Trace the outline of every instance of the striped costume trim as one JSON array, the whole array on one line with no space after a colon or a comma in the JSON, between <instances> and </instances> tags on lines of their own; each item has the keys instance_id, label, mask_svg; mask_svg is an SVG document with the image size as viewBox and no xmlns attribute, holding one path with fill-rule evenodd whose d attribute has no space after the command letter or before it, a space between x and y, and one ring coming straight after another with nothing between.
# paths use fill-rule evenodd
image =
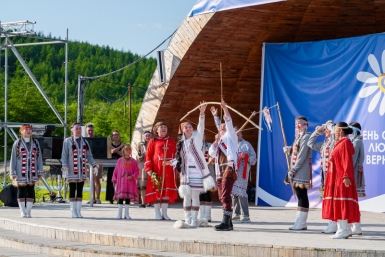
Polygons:
<instances>
[{"instance_id":1,"label":"striped costume trim","mask_svg":"<svg viewBox=\"0 0 385 257\"><path fill-rule=\"evenodd\" d=\"M306 208L298 206L297 209L297 211L304 212L309 212L309 208Z\"/></svg>"},{"instance_id":2,"label":"striped costume trim","mask_svg":"<svg viewBox=\"0 0 385 257\"><path fill-rule=\"evenodd\" d=\"M88 147L86 143L84 141L82 137L80 140L80 147L77 143L74 138L75 137L72 137L72 141L73 147L72 145L73 151L72 149L73 159L73 169L74 175L79 175L79 173L80 169L82 174L86 174L86 153L88 149ZM79 153L80 151L81 157L81 163L78 163Z\"/></svg>"},{"instance_id":3,"label":"striped costume trim","mask_svg":"<svg viewBox=\"0 0 385 257\"><path fill-rule=\"evenodd\" d=\"M21 159L22 165L21 171L22 173L22 177L26 177L27 173L27 171L30 171L32 176L36 177L36 165L35 161L37 153L38 152L36 148L33 144L31 147L32 147L31 151L28 151L28 149L25 145L24 142L22 142L24 146L25 147L20 148ZM30 160L30 162L27 161Z\"/></svg>"},{"instance_id":4,"label":"striped costume trim","mask_svg":"<svg viewBox=\"0 0 385 257\"><path fill-rule=\"evenodd\" d=\"M194 211L199 211L200 207L198 206L191 206L191 210Z\"/></svg>"},{"instance_id":5,"label":"striped costume trim","mask_svg":"<svg viewBox=\"0 0 385 257\"><path fill-rule=\"evenodd\" d=\"M194 139L195 138L192 138L190 144L191 153L195 160L195 162L198 166L199 171L202 173L202 169L203 171L205 168L206 163L199 157L199 154L195 146Z\"/></svg>"},{"instance_id":6,"label":"striped costume trim","mask_svg":"<svg viewBox=\"0 0 385 257\"><path fill-rule=\"evenodd\" d=\"M334 197L330 196L328 197L324 197L323 200L329 200L344 201L352 201L358 204L358 201L352 198L346 198Z\"/></svg>"}]
</instances>

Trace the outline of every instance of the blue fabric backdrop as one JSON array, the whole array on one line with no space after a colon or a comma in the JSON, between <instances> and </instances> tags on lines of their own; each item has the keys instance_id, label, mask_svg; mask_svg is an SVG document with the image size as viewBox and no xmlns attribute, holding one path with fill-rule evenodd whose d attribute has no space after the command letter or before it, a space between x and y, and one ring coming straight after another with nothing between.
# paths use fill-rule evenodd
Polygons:
<instances>
[{"instance_id":1,"label":"blue fabric backdrop","mask_svg":"<svg viewBox=\"0 0 385 257\"><path fill-rule=\"evenodd\" d=\"M328 120L349 122L356 121L361 124L366 154L364 168L367 198L360 198L360 210L365 210L385 212L385 188L384 184L385 170L385 116L385 85L384 81L385 65L385 34L377 34L365 36L335 40L298 43L264 44L263 77L261 96L261 107L272 106L279 102L288 145L292 145L294 138L294 118L301 115L307 117L309 121L309 131L313 132L316 126L323 124ZM283 180L287 171L287 165L282 148L284 144L280 126L277 108L271 108L273 123L272 134L265 129L260 134L257 200L257 205L295 206L297 202L293 199L290 187L283 184ZM313 189L309 191L311 206L320 206L318 189L320 181L320 155L313 151Z\"/></svg>"}]
</instances>

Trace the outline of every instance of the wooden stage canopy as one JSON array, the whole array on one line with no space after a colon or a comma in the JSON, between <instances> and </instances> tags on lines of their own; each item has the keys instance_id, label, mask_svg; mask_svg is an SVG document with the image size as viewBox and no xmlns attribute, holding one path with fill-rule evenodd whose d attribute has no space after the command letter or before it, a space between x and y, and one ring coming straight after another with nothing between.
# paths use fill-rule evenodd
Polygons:
<instances>
[{"instance_id":1,"label":"wooden stage canopy","mask_svg":"<svg viewBox=\"0 0 385 257\"><path fill-rule=\"evenodd\" d=\"M167 83L160 84L156 70L147 91L137 120L133 137L133 145L141 140L141 131L151 130L153 124L158 121L165 121L168 127L170 136L177 138L179 119L196 106L203 100L219 102L221 92L220 69L222 63L223 89L224 99L229 105L248 117L252 112L260 109L261 60L263 43L297 42L332 39L364 35L374 33L380 33L385 31L385 1L375 0L289 0L278 2L193 16L185 18L165 51ZM244 136L257 150L258 132L255 128L244 132ZM211 113L207 109L206 118L206 128L212 131L216 131ZM234 125L242 125L245 120L231 112ZM198 110L186 118L196 123L198 119ZM209 142L214 140L214 133L206 132L207 138ZM258 124L260 118L256 116L253 120ZM294 124L285 124L285 126L294 126ZM253 128L250 124L246 128Z\"/></svg>"}]
</instances>

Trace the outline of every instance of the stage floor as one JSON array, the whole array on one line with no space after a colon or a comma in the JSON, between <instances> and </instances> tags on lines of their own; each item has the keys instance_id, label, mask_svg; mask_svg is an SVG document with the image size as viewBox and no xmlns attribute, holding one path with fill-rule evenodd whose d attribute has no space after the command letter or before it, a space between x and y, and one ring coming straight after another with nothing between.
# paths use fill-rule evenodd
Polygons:
<instances>
[{"instance_id":1,"label":"stage floor","mask_svg":"<svg viewBox=\"0 0 385 257\"><path fill-rule=\"evenodd\" d=\"M20 213L18 208L0 207L0 228L15 230L23 230L28 233L40 233L44 234L43 230L59 230L73 234L78 232L92 234L97 237L104 236L120 236L134 240L138 239L173 242L174 244L180 242L184 244L192 243L194 248L197 243L221 248L211 253L208 248L199 254L234 256L259 256L252 253L262 248L265 256L281 256L280 252L300 251L307 252L306 256L313 256L312 252L316 251L321 252L325 251L333 253L342 252L362 253L356 256L385 256L385 215L381 213L362 212L362 222L363 236L354 236L348 239L335 240L320 232L326 228L327 222L321 219L321 209L310 209L308 223L308 231L291 231L287 229L293 225L296 211L294 208L274 207L262 207L250 206L250 213L251 223L243 223L234 220L234 230L226 232L214 231L213 227L190 229L173 229L174 221L185 219L181 203L170 205L168 216L173 219L169 221L159 221L155 220L154 208L140 208L136 205L131 205L130 210L131 220L116 220L117 210L117 205L105 203L90 207L84 203L82 210L83 219L72 219L69 204L46 204L35 205L32 210L33 219L19 218ZM221 206L217 205L212 208L212 226L218 224L222 217Z\"/></svg>"}]
</instances>

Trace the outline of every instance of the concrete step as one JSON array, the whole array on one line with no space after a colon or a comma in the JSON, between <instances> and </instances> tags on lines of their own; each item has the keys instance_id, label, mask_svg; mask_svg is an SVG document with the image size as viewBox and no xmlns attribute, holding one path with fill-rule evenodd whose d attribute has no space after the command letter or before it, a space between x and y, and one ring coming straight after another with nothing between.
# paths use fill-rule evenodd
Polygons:
<instances>
[{"instance_id":1,"label":"concrete step","mask_svg":"<svg viewBox=\"0 0 385 257\"><path fill-rule=\"evenodd\" d=\"M55 255L50 255L38 253L33 253L16 249L5 247L0 247L0 257L55 257Z\"/></svg>"},{"instance_id":2,"label":"concrete step","mask_svg":"<svg viewBox=\"0 0 385 257\"><path fill-rule=\"evenodd\" d=\"M163 257L167 256L174 257L204 257L209 255L188 254L182 253L174 253L162 251L151 250L113 246L108 246L96 244L89 244L81 242L77 242L65 241L18 232L7 230L0 228L0 250L3 248L7 250L5 252L1 251L1 256L66 256L89 257L103 257L110 256L108 257L129 256L154 257Z\"/></svg>"}]
</instances>

